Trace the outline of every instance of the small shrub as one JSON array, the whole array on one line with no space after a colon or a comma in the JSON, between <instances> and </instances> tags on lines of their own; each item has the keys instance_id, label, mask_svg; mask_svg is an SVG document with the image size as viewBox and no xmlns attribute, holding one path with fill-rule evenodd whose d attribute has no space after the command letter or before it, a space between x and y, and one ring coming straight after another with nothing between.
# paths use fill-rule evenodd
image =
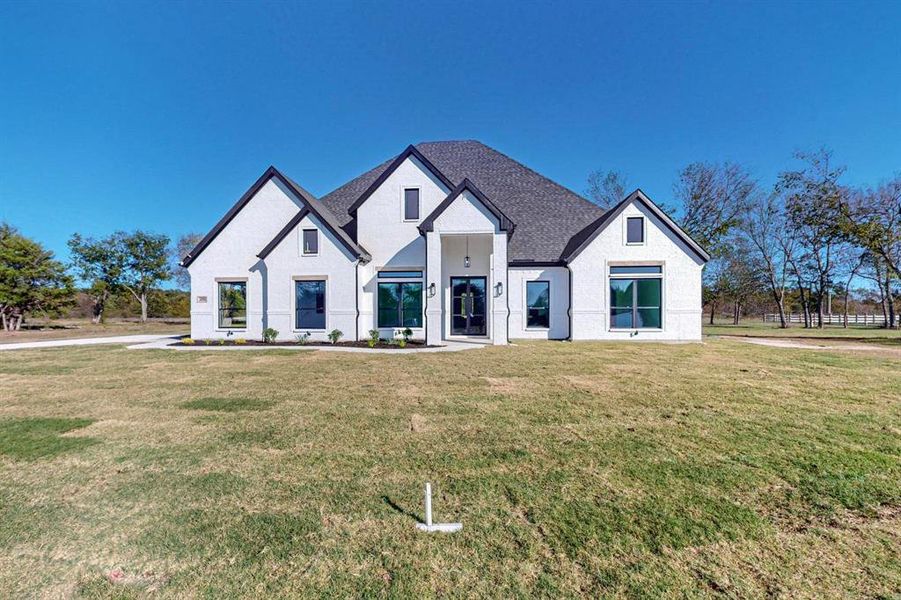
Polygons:
<instances>
[{"instance_id":1,"label":"small shrub","mask_svg":"<svg viewBox=\"0 0 901 600\"><path fill-rule=\"evenodd\" d=\"M301 334L295 336L296 340L299 345L306 345L309 341L310 336L311 338L311 333L308 331Z\"/></svg>"},{"instance_id":2,"label":"small shrub","mask_svg":"<svg viewBox=\"0 0 901 600\"><path fill-rule=\"evenodd\" d=\"M196 344L195 340L189 337L185 337L180 340L181 343L185 345L192 345Z\"/></svg>"},{"instance_id":3,"label":"small shrub","mask_svg":"<svg viewBox=\"0 0 901 600\"><path fill-rule=\"evenodd\" d=\"M400 348L404 348L407 344L407 340L405 337L398 340L397 339L397 344Z\"/></svg>"},{"instance_id":4,"label":"small shrub","mask_svg":"<svg viewBox=\"0 0 901 600\"><path fill-rule=\"evenodd\" d=\"M276 339L279 333L276 329L269 327L263 330L263 342L267 344L273 343Z\"/></svg>"},{"instance_id":5,"label":"small shrub","mask_svg":"<svg viewBox=\"0 0 901 600\"><path fill-rule=\"evenodd\" d=\"M369 332L369 338L367 341L368 347L372 348L378 343L379 339L379 329L370 329Z\"/></svg>"},{"instance_id":6,"label":"small shrub","mask_svg":"<svg viewBox=\"0 0 901 600\"><path fill-rule=\"evenodd\" d=\"M204 341L205 345L209 346L213 344L214 342L214 340L210 339L205 339Z\"/></svg>"},{"instance_id":7,"label":"small shrub","mask_svg":"<svg viewBox=\"0 0 901 600\"><path fill-rule=\"evenodd\" d=\"M328 338L333 345L337 343L343 336L343 332L337 329L333 329L328 335Z\"/></svg>"},{"instance_id":8,"label":"small shrub","mask_svg":"<svg viewBox=\"0 0 901 600\"><path fill-rule=\"evenodd\" d=\"M219 339L218 342L219 345L225 345L226 343L226 339L222 338L224 339Z\"/></svg>"},{"instance_id":9,"label":"small shrub","mask_svg":"<svg viewBox=\"0 0 901 600\"><path fill-rule=\"evenodd\" d=\"M243 338L236 338L233 342L237 345L245 345L247 344L247 340Z\"/></svg>"}]
</instances>

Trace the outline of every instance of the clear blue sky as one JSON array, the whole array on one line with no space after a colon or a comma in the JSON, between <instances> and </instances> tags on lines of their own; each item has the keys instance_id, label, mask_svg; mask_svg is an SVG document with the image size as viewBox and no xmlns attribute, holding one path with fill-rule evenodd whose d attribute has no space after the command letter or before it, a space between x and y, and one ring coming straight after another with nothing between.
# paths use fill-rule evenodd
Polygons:
<instances>
[{"instance_id":1,"label":"clear blue sky","mask_svg":"<svg viewBox=\"0 0 901 600\"><path fill-rule=\"evenodd\" d=\"M767 186L790 162L793 150L828 145L849 169L848 183L875 183L901 169L901 3L510 3L457 1L444 3L158 3L116 2L0 4L0 216L66 258L65 242L74 231L95 235L138 228L170 234L207 230L271 163L319 196L420 140L477 138L577 191L584 191L586 175L595 168L619 169L654 198L669 203L675 173L688 162L731 160L746 164Z\"/></svg>"}]
</instances>

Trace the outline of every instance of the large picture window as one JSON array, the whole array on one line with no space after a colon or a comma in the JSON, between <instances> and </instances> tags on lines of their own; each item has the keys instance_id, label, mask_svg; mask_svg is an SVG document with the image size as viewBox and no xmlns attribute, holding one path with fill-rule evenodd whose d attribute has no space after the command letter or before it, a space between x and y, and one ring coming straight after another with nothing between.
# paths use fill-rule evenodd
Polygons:
<instances>
[{"instance_id":1,"label":"large picture window","mask_svg":"<svg viewBox=\"0 0 901 600\"><path fill-rule=\"evenodd\" d=\"M218 327L226 329L244 329L247 325L246 300L246 282L242 281L223 282L218 282Z\"/></svg>"},{"instance_id":2,"label":"large picture window","mask_svg":"<svg viewBox=\"0 0 901 600\"><path fill-rule=\"evenodd\" d=\"M658 329L662 327L662 266L618 266L610 268L610 325L612 329Z\"/></svg>"},{"instance_id":3,"label":"large picture window","mask_svg":"<svg viewBox=\"0 0 901 600\"><path fill-rule=\"evenodd\" d=\"M378 287L378 327L422 327L422 292L423 284L419 282L379 282Z\"/></svg>"},{"instance_id":4,"label":"large picture window","mask_svg":"<svg viewBox=\"0 0 901 600\"><path fill-rule=\"evenodd\" d=\"M527 319L527 327L532 328L549 328L550 288L548 281L529 281L526 285Z\"/></svg>"},{"instance_id":5,"label":"large picture window","mask_svg":"<svg viewBox=\"0 0 901 600\"><path fill-rule=\"evenodd\" d=\"M295 282L295 329L326 329L326 311L325 307L326 285L325 280L300 280Z\"/></svg>"}]
</instances>

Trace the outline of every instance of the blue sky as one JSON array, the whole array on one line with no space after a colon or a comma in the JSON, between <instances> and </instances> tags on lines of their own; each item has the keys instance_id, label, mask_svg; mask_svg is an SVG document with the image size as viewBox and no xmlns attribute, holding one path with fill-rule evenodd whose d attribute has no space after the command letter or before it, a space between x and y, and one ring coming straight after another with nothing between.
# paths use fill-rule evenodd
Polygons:
<instances>
[{"instance_id":1,"label":"blue sky","mask_svg":"<svg viewBox=\"0 0 901 600\"><path fill-rule=\"evenodd\" d=\"M66 258L66 241L74 231L92 236L138 228L175 235L191 231L205 232L271 163L319 196L418 141L475 137L577 191L584 191L587 174L597 168L620 170L654 198L669 204L676 172L688 162L732 160L743 163L766 185L792 163L792 151L828 145L847 168L849 184L876 183L901 169L901 3L553 3L451 2L430 3L163 3L117 2L0 4L0 216Z\"/></svg>"}]
</instances>

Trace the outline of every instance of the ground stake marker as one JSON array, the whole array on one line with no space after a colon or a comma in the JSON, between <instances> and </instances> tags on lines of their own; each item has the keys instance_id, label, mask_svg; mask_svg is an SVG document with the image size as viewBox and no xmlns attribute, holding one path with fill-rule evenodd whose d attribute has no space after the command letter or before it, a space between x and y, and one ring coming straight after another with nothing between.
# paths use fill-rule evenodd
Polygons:
<instances>
[{"instance_id":1,"label":"ground stake marker","mask_svg":"<svg viewBox=\"0 0 901 600\"><path fill-rule=\"evenodd\" d=\"M417 528L422 531L429 532L454 532L462 530L462 523L432 523L431 494L431 487L430 483L425 483L425 523L417 523Z\"/></svg>"}]
</instances>

